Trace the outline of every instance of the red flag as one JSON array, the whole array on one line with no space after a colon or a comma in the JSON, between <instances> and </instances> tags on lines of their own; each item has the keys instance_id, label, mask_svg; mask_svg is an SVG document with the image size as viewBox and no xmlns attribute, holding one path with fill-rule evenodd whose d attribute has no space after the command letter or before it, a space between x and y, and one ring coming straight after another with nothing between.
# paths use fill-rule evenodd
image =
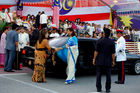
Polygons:
<instances>
[{"instance_id":1,"label":"red flag","mask_svg":"<svg viewBox=\"0 0 140 93\"><path fill-rule=\"evenodd\" d=\"M55 6L54 5L53 12L53 24L57 25L56 26L56 28L59 28L59 7Z\"/></svg>"},{"instance_id":2,"label":"red flag","mask_svg":"<svg viewBox=\"0 0 140 93\"><path fill-rule=\"evenodd\" d=\"M54 4L53 13L53 24L57 25L56 26L56 28L59 28L59 12L60 0L54 0Z\"/></svg>"}]
</instances>

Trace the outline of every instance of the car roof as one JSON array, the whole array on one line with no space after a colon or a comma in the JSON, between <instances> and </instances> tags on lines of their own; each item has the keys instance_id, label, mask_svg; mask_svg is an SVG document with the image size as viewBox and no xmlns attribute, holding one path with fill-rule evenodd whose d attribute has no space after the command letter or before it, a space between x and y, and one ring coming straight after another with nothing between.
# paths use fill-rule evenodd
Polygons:
<instances>
[{"instance_id":1,"label":"car roof","mask_svg":"<svg viewBox=\"0 0 140 93\"><path fill-rule=\"evenodd\" d=\"M81 41L97 41L99 39L93 38L88 38L82 37L78 37L78 40Z\"/></svg>"}]
</instances>

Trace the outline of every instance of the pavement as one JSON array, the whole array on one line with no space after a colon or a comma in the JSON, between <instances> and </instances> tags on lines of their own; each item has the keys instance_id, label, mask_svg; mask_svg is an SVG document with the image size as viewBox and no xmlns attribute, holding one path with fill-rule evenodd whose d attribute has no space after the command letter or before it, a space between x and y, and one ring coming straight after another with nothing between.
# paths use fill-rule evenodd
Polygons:
<instances>
[{"instance_id":1,"label":"pavement","mask_svg":"<svg viewBox=\"0 0 140 93\"><path fill-rule=\"evenodd\" d=\"M22 73L32 73L33 72L30 68L24 67L22 67L22 70L12 70L16 72L6 72L2 69L4 68L0 68L0 74L9 74Z\"/></svg>"},{"instance_id":2,"label":"pavement","mask_svg":"<svg viewBox=\"0 0 140 93\"><path fill-rule=\"evenodd\" d=\"M46 77L47 83L36 83L32 82L32 78L31 80L32 74L32 70L31 70L27 68L23 68L23 70L21 71L17 71L13 73L6 73L8 72L1 73L2 69L0 69L0 93L99 93L97 92L96 91L96 76L95 74L91 75L81 75L76 77L76 82L72 84L68 85L66 85L64 84L65 78L58 76L56 76L52 74L48 74ZM115 74L112 75L112 86L111 93L139 93L140 89L140 76L138 75L131 75L127 74L126 77L126 83L123 85L118 85L113 83L117 78L117 75ZM101 93L105 93L105 86L104 88L106 78L105 78L104 74L102 78L102 82L103 92Z\"/></svg>"}]
</instances>

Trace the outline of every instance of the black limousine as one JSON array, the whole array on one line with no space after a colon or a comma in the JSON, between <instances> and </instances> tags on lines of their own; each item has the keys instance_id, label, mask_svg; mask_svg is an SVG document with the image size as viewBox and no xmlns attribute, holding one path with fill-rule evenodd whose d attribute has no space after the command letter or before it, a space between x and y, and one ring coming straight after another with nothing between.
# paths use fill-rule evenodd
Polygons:
<instances>
[{"instance_id":1,"label":"black limousine","mask_svg":"<svg viewBox=\"0 0 140 93\"><path fill-rule=\"evenodd\" d=\"M92 60L94 55L95 47L97 39L87 38L78 38L79 48L79 55L76 67L77 71L78 72L95 71L95 66L92 65ZM134 74L140 74L140 56L136 54L129 53L127 49L126 51L127 57L127 62L125 62L125 70ZM52 72L61 73L65 73L65 70L67 66L67 64L60 59L56 54L55 56L56 64L57 65L53 66L51 55L49 55L49 53L45 56L47 56L46 63L46 72ZM24 48L21 52L21 59L23 64L28 67L32 69L34 68L34 52L35 48L30 46L28 46ZM57 38L51 39L50 38L49 43L52 48L59 47L63 46L65 43L67 39L66 37L60 37L62 38ZM116 67L114 67L113 70L116 70Z\"/></svg>"}]
</instances>

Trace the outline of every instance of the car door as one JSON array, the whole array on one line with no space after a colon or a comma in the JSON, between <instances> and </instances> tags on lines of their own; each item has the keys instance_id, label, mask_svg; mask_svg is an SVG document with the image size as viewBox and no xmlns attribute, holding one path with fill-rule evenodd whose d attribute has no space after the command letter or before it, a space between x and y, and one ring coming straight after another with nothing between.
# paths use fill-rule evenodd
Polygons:
<instances>
[{"instance_id":1,"label":"car door","mask_svg":"<svg viewBox=\"0 0 140 93\"><path fill-rule=\"evenodd\" d=\"M76 68L84 69L88 69L86 70L91 69L93 68L92 61L94 54L95 49L95 45L96 41L95 40L91 40L87 39L88 40L79 40L79 55L77 65L78 67Z\"/></svg>"}]
</instances>

